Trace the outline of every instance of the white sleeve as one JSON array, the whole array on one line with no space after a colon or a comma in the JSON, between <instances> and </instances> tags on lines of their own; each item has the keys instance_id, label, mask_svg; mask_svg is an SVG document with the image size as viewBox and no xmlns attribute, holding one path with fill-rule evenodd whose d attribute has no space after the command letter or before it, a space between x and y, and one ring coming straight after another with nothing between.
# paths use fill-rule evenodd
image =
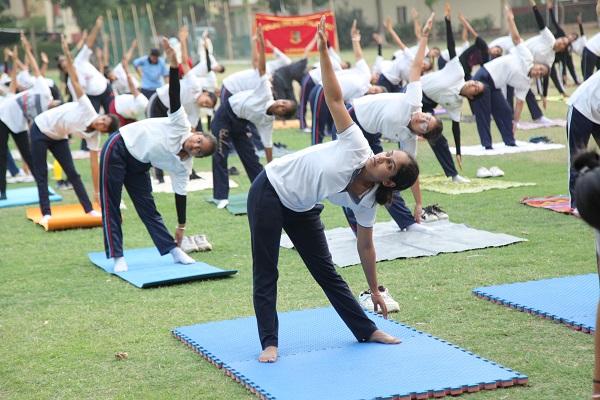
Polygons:
<instances>
[{"instance_id":1,"label":"white sleeve","mask_svg":"<svg viewBox=\"0 0 600 400\"><path fill-rule=\"evenodd\" d=\"M528 72L529 70L533 65L533 56L531 52L525 43L526 42L522 42L514 48L514 51L517 56L521 61Z\"/></svg>"},{"instance_id":2,"label":"white sleeve","mask_svg":"<svg viewBox=\"0 0 600 400\"><path fill-rule=\"evenodd\" d=\"M145 95L144 95L140 92L134 99L133 105L134 107L133 114L137 117L145 115L145 111L149 101L146 97Z\"/></svg>"},{"instance_id":3,"label":"white sleeve","mask_svg":"<svg viewBox=\"0 0 600 400\"><path fill-rule=\"evenodd\" d=\"M399 146L399 148L414 157L416 157L417 153L417 136L413 134L410 134L406 139L402 139L398 142Z\"/></svg>"},{"instance_id":4,"label":"white sleeve","mask_svg":"<svg viewBox=\"0 0 600 400\"><path fill-rule=\"evenodd\" d=\"M88 149L92 151L100 151L101 149L101 141L100 132L96 131L95 131L90 134L86 134L81 136L85 139Z\"/></svg>"},{"instance_id":5,"label":"white sleeve","mask_svg":"<svg viewBox=\"0 0 600 400\"><path fill-rule=\"evenodd\" d=\"M88 48L86 44L85 43L74 59L74 64L76 64L84 62L89 62L89 60L93 52L92 50Z\"/></svg>"},{"instance_id":6,"label":"white sleeve","mask_svg":"<svg viewBox=\"0 0 600 400\"><path fill-rule=\"evenodd\" d=\"M407 86L405 94L405 99L411 106L416 107L422 107L422 98L423 94L421 81L416 81L414 82L410 82Z\"/></svg>"},{"instance_id":7,"label":"white sleeve","mask_svg":"<svg viewBox=\"0 0 600 400\"><path fill-rule=\"evenodd\" d=\"M49 85L44 77L40 75L39 77L35 78L34 82L34 86L32 88L32 92L38 94L42 96L51 98L52 96Z\"/></svg>"},{"instance_id":8,"label":"white sleeve","mask_svg":"<svg viewBox=\"0 0 600 400\"><path fill-rule=\"evenodd\" d=\"M544 29L540 31L540 35L546 45L552 48L556 40L555 37L548 27L545 27Z\"/></svg>"},{"instance_id":9,"label":"white sleeve","mask_svg":"<svg viewBox=\"0 0 600 400\"><path fill-rule=\"evenodd\" d=\"M169 112L167 117L170 119L172 126L172 132L176 132L177 136L180 136L182 130L189 132L191 128L191 125L188 119L187 115L183 106L181 106L177 111L173 113Z\"/></svg>"},{"instance_id":10,"label":"white sleeve","mask_svg":"<svg viewBox=\"0 0 600 400\"><path fill-rule=\"evenodd\" d=\"M272 148L273 146L272 134L273 132L273 126L272 122L269 122L259 126L257 126L257 129L262 143L265 148Z\"/></svg>"},{"instance_id":11,"label":"white sleeve","mask_svg":"<svg viewBox=\"0 0 600 400\"><path fill-rule=\"evenodd\" d=\"M356 218L357 223L361 226L367 228L371 228L375 225L376 217L377 208L375 204L373 207L369 208L360 206L355 210L353 210Z\"/></svg>"},{"instance_id":12,"label":"white sleeve","mask_svg":"<svg viewBox=\"0 0 600 400\"><path fill-rule=\"evenodd\" d=\"M356 72L362 75L371 76L371 72L369 67L367 63L364 58L356 62L354 69L356 70Z\"/></svg>"},{"instance_id":13,"label":"white sleeve","mask_svg":"<svg viewBox=\"0 0 600 400\"><path fill-rule=\"evenodd\" d=\"M257 100L262 99L266 102L273 99L271 87L269 77L266 73L260 77L260 82L258 86L254 90L254 95L253 97Z\"/></svg>"},{"instance_id":14,"label":"white sleeve","mask_svg":"<svg viewBox=\"0 0 600 400\"><path fill-rule=\"evenodd\" d=\"M209 72L207 68L205 57L201 59L201 61L196 64L188 73L188 74L192 74L197 76L202 77L206 76Z\"/></svg>"},{"instance_id":15,"label":"white sleeve","mask_svg":"<svg viewBox=\"0 0 600 400\"><path fill-rule=\"evenodd\" d=\"M179 195L183 196L187 195L187 187L189 180L189 176L191 172L193 161L192 159L188 159L188 160L181 162L179 167L177 171L168 171L171 176L171 181L173 192Z\"/></svg>"}]
</instances>

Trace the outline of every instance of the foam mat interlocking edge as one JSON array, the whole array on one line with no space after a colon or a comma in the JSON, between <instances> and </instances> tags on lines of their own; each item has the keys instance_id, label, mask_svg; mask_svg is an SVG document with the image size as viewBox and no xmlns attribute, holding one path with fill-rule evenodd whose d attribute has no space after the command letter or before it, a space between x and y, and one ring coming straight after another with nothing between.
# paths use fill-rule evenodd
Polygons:
<instances>
[{"instance_id":1,"label":"foam mat interlocking edge","mask_svg":"<svg viewBox=\"0 0 600 400\"><path fill-rule=\"evenodd\" d=\"M512 379L498 380L491 382L482 382L476 385L463 385L459 387L450 388L446 388L442 390L429 390L421 392L414 392L402 394L394 394L378 396L372 400L386 399L401 400L421 400L433 398L439 398L447 396L455 396L467 393L472 393L484 390L494 390L500 388L506 388L514 386L523 386L528 384L528 376L498 364L442 339L402 323L390 319L385 321L387 321L426 336L432 339L454 348L487 363L494 365L501 369L513 374ZM249 391L258 397L262 400L276 400L276 397L261 388L254 382L246 378L242 373L237 371L226 363L222 361L215 355L205 349L200 345L186 335L177 331L181 328L176 328L171 330L171 334L186 346L219 369L223 370L226 376L245 387ZM364 311L375 318L384 319L379 315L368 311ZM295 352L287 355L285 357L294 356ZM328 348L316 351L328 350ZM242 317L235 319L242 319Z\"/></svg>"}]
</instances>

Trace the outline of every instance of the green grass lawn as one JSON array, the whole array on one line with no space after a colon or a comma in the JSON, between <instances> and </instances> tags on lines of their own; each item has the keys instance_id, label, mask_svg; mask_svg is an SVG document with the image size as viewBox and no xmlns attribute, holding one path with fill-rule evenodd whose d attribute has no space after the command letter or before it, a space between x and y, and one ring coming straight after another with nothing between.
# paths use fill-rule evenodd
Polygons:
<instances>
[{"instance_id":1,"label":"green grass lawn","mask_svg":"<svg viewBox=\"0 0 600 400\"><path fill-rule=\"evenodd\" d=\"M251 256L247 218L234 216L203 201L210 192L193 192L188 199L188 233L206 233L215 250L193 257L223 268L240 270L233 278L196 282L142 291L92 265L85 254L103 249L101 229L77 230L49 233L25 219L24 207L0 209L0 398L10 399L67 398L177 398L238 399L255 397L171 336L172 327L253 315L251 296ZM566 193L566 149L496 157L464 157L464 175L472 177L479 166L499 165L511 181L536 182L537 186L454 196L423 191L424 204L439 203L449 214L452 221L466 223L472 227L524 237L529 241L505 247L378 263L379 279L400 303L402 312L390 316L395 320L406 323L529 376L529 386L465 395L470 399L583 399L590 393L593 362L593 337L551 322L477 299L470 291L479 286L593 272L595 267L592 233L579 219L518 204L522 197ZM328 306L328 302L294 251L281 249L278 311ZM125 248L146 247L153 245L127 196L127 210L123 212ZM276 130L274 140L287 143L290 148L301 149L309 143L309 135L292 130ZM156 202L170 230L176 222L173 194L155 194ZM421 141L418 158L423 174L442 173L429 147ZM339 270L356 294L367 287L360 265ZM327 203L322 218L327 229L347 225L340 208ZM564 128L518 132L519 140L544 133L558 143L565 143ZM233 193L245 192L250 184L237 157L229 159L243 174L234 178L240 185ZM474 124L463 124L463 144L475 144L479 141ZM547 116L562 119L567 108L563 103L550 103ZM77 166L91 192L88 161L77 161ZM197 170L210 170L210 159L195 160ZM65 204L76 202L73 191L62 192ZM115 352L128 352L128 360L115 361ZM388 221L390 215L380 208L377 220ZM450 123L445 120L446 134L450 141ZM501 138L493 127L494 142ZM259 352L259 343L247 343L252 346ZM411 195L405 196L412 207Z\"/></svg>"}]
</instances>

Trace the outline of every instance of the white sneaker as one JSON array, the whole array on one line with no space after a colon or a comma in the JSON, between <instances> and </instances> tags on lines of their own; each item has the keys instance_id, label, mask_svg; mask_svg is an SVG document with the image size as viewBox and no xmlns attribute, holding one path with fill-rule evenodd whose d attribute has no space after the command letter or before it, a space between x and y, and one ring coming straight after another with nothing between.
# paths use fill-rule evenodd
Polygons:
<instances>
[{"instance_id":1,"label":"white sneaker","mask_svg":"<svg viewBox=\"0 0 600 400\"><path fill-rule=\"evenodd\" d=\"M493 176L490 170L485 167L480 167L477 171L476 173L476 177L481 178L488 178Z\"/></svg>"},{"instance_id":2,"label":"white sneaker","mask_svg":"<svg viewBox=\"0 0 600 400\"><path fill-rule=\"evenodd\" d=\"M218 209L222 209L228 206L229 202L228 199L224 199L220 200L214 199L217 203L217 207Z\"/></svg>"},{"instance_id":3,"label":"white sneaker","mask_svg":"<svg viewBox=\"0 0 600 400\"><path fill-rule=\"evenodd\" d=\"M391 296L385 287L379 285L379 290L384 300L388 312L399 312L399 304ZM358 301L362 308L372 312L374 312L374 306L371 297L371 291L367 290L360 293ZM382 312L381 310L378 310L378 314Z\"/></svg>"},{"instance_id":4,"label":"white sneaker","mask_svg":"<svg viewBox=\"0 0 600 400\"><path fill-rule=\"evenodd\" d=\"M6 180L7 183L20 183L22 178L17 175L16 176L12 177L14 176L7 177Z\"/></svg>"},{"instance_id":5,"label":"white sneaker","mask_svg":"<svg viewBox=\"0 0 600 400\"><path fill-rule=\"evenodd\" d=\"M198 251L211 251L212 249L212 245L207 239L206 235L197 235L193 237L194 241L198 248Z\"/></svg>"},{"instance_id":6,"label":"white sneaker","mask_svg":"<svg viewBox=\"0 0 600 400\"><path fill-rule=\"evenodd\" d=\"M499 177L504 176L504 171L502 171L499 167L495 166L494 166L490 168L489 171L490 172L492 177Z\"/></svg>"},{"instance_id":7,"label":"white sneaker","mask_svg":"<svg viewBox=\"0 0 600 400\"><path fill-rule=\"evenodd\" d=\"M198 251L198 247L193 238L193 237L188 236L184 236L181 243L181 248L185 253L189 253L193 252Z\"/></svg>"},{"instance_id":8,"label":"white sneaker","mask_svg":"<svg viewBox=\"0 0 600 400\"><path fill-rule=\"evenodd\" d=\"M458 174L452 177L452 182L455 183L463 184L466 183L470 183L471 181L467 178L461 176L461 175Z\"/></svg>"},{"instance_id":9,"label":"white sneaker","mask_svg":"<svg viewBox=\"0 0 600 400\"><path fill-rule=\"evenodd\" d=\"M92 210L86 214L92 217L101 217L102 215L101 213L96 210Z\"/></svg>"},{"instance_id":10,"label":"white sneaker","mask_svg":"<svg viewBox=\"0 0 600 400\"><path fill-rule=\"evenodd\" d=\"M196 261L185 253L181 248L177 247L176 247L169 252L172 256L175 263L186 264L192 264L196 262Z\"/></svg>"},{"instance_id":11,"label":"white sneaker","mask_svg":"<svg viewBox=\"0 0 600 400\"><path fill-rule=\"evenodd\" d=\"M48 215L44 215L40 220L39 224L42 225L46 225L51 218L53 216L46 214Z\"/></svg>"},{"instance_id":12,"label":"white sneaker","mask_svg":"<svg viewBox=\"0 0 600 400\"><path fill-rule=\"evenodd\" d=\"M548 118L544 116L541 117L533 121L536 123L537 123L545 125L553 125L554 123L553 121Z\"/></svg>"},{"instance_id":13,"label":"white sneaker","mask_svg":"<svg viewBox=\"0 0 600 400\"><path fill-rule=\"evenodd\" d=\"M302 131L305 133L311 133L312 131L312 129L307 127L308 128L304 128Z\"/></svg>"},{"instance_id":14,"label":"white sneaker","mask_svg":"<svg viewBox=\"0 0 600 400\"><path fill-rule=\"evenodd\" d=\"M125 257L115 257L114 260L114 265L113 270L115 273L128 271L128 266L124 258Z\"/></svg>"},{"instance_id":15,"label":"white sneaker","mask_svg":"<svg viewBox=\"0 0 600 400\"><path fill-rule=\"evenodd\" d=\"M423 208L421 216L421 221L426 223L435 221L439 220L438 216L434 213L430 206L428 206Z\"/></svg>"},{"instance_id":16,"label":"white sneaker","mask_svg":"<svg viewBox=\"0 0 600 400\"><path fill-rule=\"evenodd\" d=\"M429 207L431 211L431 212L437 216L439 220L448 220L449 218L448 214L437 204L434 204L430 206Z\"/></svg>"},{"instance_id":17,"label":"white sneaker","mask_svg":"<svg viewBox=\"0 0 600 400\"><path fill-rule=\"evenodd\" d=\"M127 208L127 207L123 200L120 201L119 209L122 210L126 210Z\"/></svg>"}]
</instances>

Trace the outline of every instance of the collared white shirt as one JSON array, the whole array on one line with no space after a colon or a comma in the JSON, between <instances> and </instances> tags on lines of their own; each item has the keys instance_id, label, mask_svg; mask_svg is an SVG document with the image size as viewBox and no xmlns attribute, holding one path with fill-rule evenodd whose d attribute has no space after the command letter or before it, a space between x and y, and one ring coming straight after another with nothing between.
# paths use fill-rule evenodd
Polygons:
<instances>
[{"instance_id":1,"label":"collared white shirt","mask_svg":"<svg viewBox=\"0 0 600 400\"><path fill-rule=\"evenodd\" d=\"M399 84L403 81L409 81L409 75L410 71L415 55L409 48L405 50L400 50L395 53L396 58L392 62L391 66L383 70L382 69L382 73L388 81L395 85Z\"/></svg>"},{"instance_id":2,"label":"collared white shirt","mask_svg":"<svg viewBox=\"0 0 600 400\"><path fill-rule=\"evenodd\" d=\"M358 223L365 227L372 227L375 221L376 211L376 204L374 200L375 187L356 204L345 191L356 170L362 168L373 155L368 143L360 129L356 124L352 124L345 131L338 133L338 140L311 146L297 152L276 159L264 167L268 178L284 206L296 212L304 212L313 208L317 203L327 199L336 204L351 208L355 213Z\"/></svg>"},{"instance_id":3,"label":"collared white shirt","mask_svg":"<svg viewBox=\"0 0 600 400\"><path fill-rule=\"evenodd\" d=\"M87 129L98 116L87 95L83 95L77 101L69 102L54 108L48 110L37 116L34 121L42 133L54 140L67 140L70 134L75 135L86 140L89 149L93 151L100 151L100 134L98 131L86 132Z\"/></svg>"},{"instance_id":4,"label":"collared white shirt","mask_svg":"<svg viewBox=\"0 0 600 400\"><path fill-rule=\"evenodd\" d=\"M336 76L340 85L345 102L347 103L354 99L365 95L371 85L370 86L371 73L368 65L364 59L362 59L357 62L353 68L336 71Z\"/></svg>"},{"instance_id":5,"label":"collared white shirt","mask_svg":"<svg viewBox=\"0 0 600 400\"><path fill-rule=\"evenodd\" d=\"M252 90L243 91L235 94L228 99L233 112L241 119L247 120L251 122L256 126L262 142L265 147L269 148L273 147L272 136L274 116L267 114L267 109L274 103L269 76L265 74L261 78L259 86Z\"/></svg>"},{"instance_id":6,"label":"collared white shirt","mask_svg":"<svg viewBox=\"0 0 600 400\"><path fill-rule=\"evenodd\" d=\"M556 40L552 32L547 27L540 31L540 34L533 37L525 41L525 43L532 54L533 58L533 62L544 64L550 67L553 65L555 58L555 52L553 48Z\"/></svg>"},{"instance_id":7,"label":"collared white shirt","mask_svg":"<svg viewBox=\"0 0 600 400\"><path fill-rule=\"evenodd\" d=\"M588 119L596 124L600 124L600 72L597 71L578 87L568 100L567 104L575 108Z\"/></svg>"},{"instance_id":8,"label":"collared white shirt","mask_svg":"<svg viewBox=\"0 0 600 400\"><path fill-rule=\"evenodd\" d=\"M533 66L533 57L530 51L523 41L508 55L499 57L484 64L484 68L488 71L494 82L496 88L501 90L507 86L512 86L515 91L515 96L519 99L524 101L527 93L530 88L531 79L529 75L529 72Z\"/></svg>"},{"instance_id":9,"label":"collared white shirt","mask_svg":"<svg viewBox=\"0 0 600 400\"><path fill-rule=\"evenodd\" d=\"M164 118L151 118L129 124L119 129L120 133L130 154L141 163L149 163L153 166L169 172L171 178L173 191L178 195L187 195L187 185L193 164L193 156L182 161L178 154L182 150L183 144L192 134L191 127L184 108L180 107L177 111Z\"/></svg>"},{"instance_id":10,"label":"collared white shirt","mask_svg":"<svg viewBox=\"0 0 600 400\"><path fill-rule=\"evenodd\" d=\"M396 142L401 142L405 144L403 149L413 155L416 153L416 135L412 133L408 127L413 113L422 109L422 86L420 81L408 83L406 93L384 93L366 96L356 99L352 102L359 124L370 134L380 133L385 137Z\"/></svg>"},{"instance_id":11,"label":"collared white shirt","mask_svg":"<svg viewBox=\"0 0 600 400\"><path fill-rule=\"evenodd\" d=\"M201 61L192 68L190 70L188 73L194 75L198 78L203 89L212 92L216 91L217 85L217 77L214 71L209 71L206 64L206 61Z\"/></svg>"},{"instance_id":12,"label":"collared white shirt","mask_svg":"<svg viewBox=\"0 0 600 400\"><path fill-rule=\"evenodd\" d=\"M374 73L381 74L383 70L390 69L393 62L394 61L385 59L381 56L377 56L374 63L372 67L372 72Z\"/></svg>"},{"instance_id":13,"label":"collared white shirt","mask_svg":"<svg viewBox=\"0 0 600 400\"><path fill-rule=\"evenodd\" d=\"M232 94L247 90L251 90L257 87L260 83L261 78L257 69L248 69L233 74L224 79L222 85L224 87Z\"/></svg>"},{"instance_id":14,"label":"collared white shirt","mask_svg":"<svg viewBox=\"0 0 600 400\"><path fill-rule=\"evenodd\" d=\"M600 33L598 33L588 40L587 41L585 47L594 54L599 57L600 57Z\"/></svg>"},{"instance_id":15,"label":"collared white shirt","mask_svg":"<svg viewBox=\"0 0 600 400\"><path fill-rule=\"evenodd\" d=\"M115 109L117 113L126 119L141 120L145 118L146 108L148 104L148 100L141 92L135 97L131 94L123 94L115 96Z\"/></svg>"},{"instance_id":16,"label":"collared white shirt","mask_svg":"<svg viewBox=\"0 0 600 400\"><path fill-rule=\"evenodd\" d=\"M465 83L464 76L464 71L458 57L454 57L442 69L432 73L424 75L421 79L423 93L429 98L444 107L453 121L460 122L463 97L459 94Z\"/></svg>"},{"instance_id":17,"label":"collared white shirt","mask_svg":"<svg viewBox=\"0 0 600 400\"><path fill-rule=\"evenodd\" d=\"M119 63L114 67L113 72L116 78L112 83L112 87L116 94L129 94L130 92L129 86L128 82L127 77L121 63ZM140 88L139 82L134 75L130 74L130 78L132 79L133 84L136 88Z\"/></svg>"},{"instance_id":18,"label":"collared white shirt","mask_svg":"<svg viewBox=\"0 0 600 400\"><path fill-rule=\"evenodd\" d=\"M80 50L75 58L73 63L77 73L79 82L85 94L93 96L97 96L101 94L106 90L108 83L107 79L101 74L99 70L91 64L89 60L93 53L94 52L85 45ZM68 81L68 86L73 98L76 98L75 94L70 78Z\"/></svg>"},{"instance_id":19,"label":"collared white shirt","mask_svg":"<svg viewBox=\"0 0 600 400\"><path fill-rule=\"evenodd\" d=\"M0 106L0 120L14 133L20 133L28 130L28 121L47 110L49 105L52 100L52 96L46 80L42 75L33 79L33 86L29 89L7 98Z\"/></svg>"}]
</instances>

